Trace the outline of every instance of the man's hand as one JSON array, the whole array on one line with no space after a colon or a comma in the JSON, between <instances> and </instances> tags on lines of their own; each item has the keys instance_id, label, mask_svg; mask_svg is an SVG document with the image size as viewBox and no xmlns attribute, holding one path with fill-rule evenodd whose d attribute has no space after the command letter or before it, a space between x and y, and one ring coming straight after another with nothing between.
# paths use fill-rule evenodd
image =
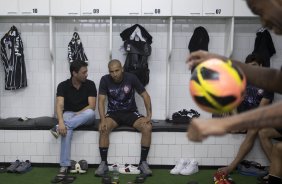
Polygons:
<instances>
[{"instance_id":1,"label":"man's hand","mask_svg":"<svg viewBox=\"0 0 282 184\"><path fill-rule=\"evenodd\" d=\"M211 135L224 135L227 131L227 130L223 120L222 122L220 119L207 119L209 120L197 118L194 118L192 119L187 131L187 137L191 140L197 142L203 141L206 138Z\"/></svg>"},{"instance_id":2,"label":"man's hand","mask_svg":"<svg viewBox=\"0 0 282 184\"><path fill-rule=\"evenodd\" d=\"M99 131L102 132L107 130L108 128L107 124L105 120L101 120L99 124Z\"/></svg>"},{"instance_id":3,"label":"man's hand","mask_svg":"<svg viewBox=\"0 0 282 184\"><path fill-rule=\"evenodd\" d=\"M220 59L224 61L226 61L229 59L227 58L226 57L204 51L200 50L202 51L198 51L192 52L186 61L187 64L188 62L189 69L191 69L195 68L198 64L202 63L202 62L212 58L216 58Z\"/></svg>"},{"instance_id":4,"label":"man's hand","mask_svg":"<svg viewBox=\"0 0 282 184\"><path fill-rule=\"evenodd\" d=\"M65 136L66 136L67 132L67 129L64 123L59 123L58 126L58 130L60 135Z\"/></svg>"},{"instance_id":5,"label":"man's hand","mask_svg":"<svg viewBox=\"0 0 282 184\"><path fill-rule=\"evenodd\" d=\"M142 117L144 118L140 119L140 127L151 125L151 118L147 116L148 117Z\"/></svg>"}]
</instances>

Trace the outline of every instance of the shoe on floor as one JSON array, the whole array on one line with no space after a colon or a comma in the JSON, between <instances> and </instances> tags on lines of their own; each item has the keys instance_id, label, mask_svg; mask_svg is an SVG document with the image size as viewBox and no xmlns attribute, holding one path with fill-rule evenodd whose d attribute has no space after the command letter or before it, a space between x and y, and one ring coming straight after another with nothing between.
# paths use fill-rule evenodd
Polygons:
<instances>
[{"instance_id":1,"label":"shoe on floor","mask_svg":"<svg viewBox=\"0 0 282 184\"><path fill-rule=\"evenodd\" d=\"M51 183L56 183L63 182L63 180L67 177L68 167L66 167L62 166L62 168L61 166L58 173L51 181Z\"/></svg>"},{"instance_id":2,"label":"shoe on floor","mask_svg":"<svg viewBox=\"0 0 282 184\"><path fill-rule=\"evenodd\" d=\"M180 174L181 170L184 169L188 162L191 162L188 160L184 159L180 159L172 170L170 170L170 174L176 175Z\"/></svg>"},{"instance_id":3,"label":"shoe on floor","mask_svg":"<svg viewBox=\"0 0 282 184\"><path fill-rule=\"evenodd\" d=\"M118 169L126 166L123 164L116 163L108 166L109 171L120 170Z\"/></svg>"},{"instance_id":4,"label":"shoe on floor","mask_svg":"<svg viewBox=\"0 0 282 184\"><path fill-rule=\"evenodd\" d=\"M19 166L16 168L15 172L20 173L25 173L31 170L32 169L31 164L32 163L28 160L24 161L26 162L21 162Z\"/></svg>"},{"instance_id":5,"label":"shoe on floor","mask_svg":"<svg viewBox=\"0 0 282 184\"><path fill-rule=\"evenodd\" d=\"M238 165L237 169L240 174L250 176L258 176L256 177L264 176L268 174L268 172L266 168L259 165L257 164L258 165L253 164L257 162L250 162L245 160L243 161Z\"/></svg>"},{"instance_id":6,"label":"shoe on floor","mask_svg":"<svg viewBox=\"0 0 282 184\"><path fill-rule=\"evenodd\" d=\"M16 168L20 165L20 161L18 160L14 161L16 162L12 162L10 166L6 169L8 173L12 173L16 172Z\"/></svg>"},{"instance_id":7,"label":"shoe on floor","mask_svg":"<svg viewBox=\"0 0 282 184\"><path fill-rule=\"evenodd\" d=\"M190 161L186 164L186 165L180 172L181 175L191 175L198 172L199 171L198 166L198 162L196 160L192 160Z\"/></svg>"},{"instance_id":8,"label":"shoe on floor","mask_svg":"<svg viewBox=\"0 0 282 184\"><path fill-rule=\"evenodd\" d=\"M86 173L88 169L88 164L86 160L80 160L78 163L80 167L79 168L78 172L81 174Z\"/></svg>"},{"instance_id":9,"label":"shoe on floor","mask_svg":"<svg viewBox=\"0 0 282 184\"><path fill-rule=\"evenodd\" d=\"M76 166L77 162L73 160L72 161L71 159L70 164L71 162L70 173L77 173Z\"/></svg>"},{"instance_id":10,"label":"shoe on floor","mask_svg":"<svg viewBox=\"0 0 282 184\"><path fill-rule=\"evenodd\" d=\"M140 169L139 171L138 167L136 167L130 164L126 164L124 167L120 167L118 171L120 172L118 173L125 174L140 174Z\"/></svg>"},{"instance_id":11,"label":"shoe on floor","mask_svg":"<svg viewBox=\"0 0 282 184\"><path fill-rule=\"evenodd\" d=\"M102 176L106 174L109 170L107 165L105 161L101 161L100 165L99 166L96 170L95 172L95 176L101 177Z\"/></svg>"},{"instance_id":12,"label":"shoe on floor","mask_svg":"<svg viewBox=\"0 0 282 184\"><path fill-rule=\"evenodd\" d=\"M146 161L142 161L140 165L139 164L139 168L141 172L142 173L147 176L151 176L152 174L152 172L150 168L149 167L148 163Z\"/></svg>"},{"instance_id":13,"label":"shoe on floor","mask_svg":"<svg viewBox=\"0 0 282 184\"><path fill-rule=\"evenodd\" d=\"M59 133L57 128L59 127L56 125L54 127L50 129L50 131L55 138L57 139L59 137Z\"/></svg>"}]
</instances>

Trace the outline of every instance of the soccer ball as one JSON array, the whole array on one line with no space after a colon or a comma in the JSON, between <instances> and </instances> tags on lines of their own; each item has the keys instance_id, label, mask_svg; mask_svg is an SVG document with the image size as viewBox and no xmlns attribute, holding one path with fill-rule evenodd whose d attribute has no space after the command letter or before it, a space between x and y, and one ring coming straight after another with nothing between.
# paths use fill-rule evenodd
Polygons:
<instances>
[{"instance_id":1,"label":"soccer ball","mask_svg":"<svg viewBox=\"0 0 282 184\"><path fill-rule=\"evenodd\" d=\"M204 110L208 112L215 113L222 113L231 111L240 104L243 98L244 93L246 86L246 80L245 76L241 70L232 65L231 61L229 60L225 62L219 59L213 58L199 64L194 70L191 77L190 84L190 92L194 100L199 107Z\"/></svg>"}]
</instances>

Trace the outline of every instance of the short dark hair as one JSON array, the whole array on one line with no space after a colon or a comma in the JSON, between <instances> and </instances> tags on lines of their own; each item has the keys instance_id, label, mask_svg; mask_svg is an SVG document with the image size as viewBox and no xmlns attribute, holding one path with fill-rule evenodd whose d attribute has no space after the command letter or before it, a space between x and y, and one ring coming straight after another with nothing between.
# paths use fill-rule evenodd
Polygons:
<instances>
[{"instance_id":1,"label":"short dark hair","mask_svg":"<svg viewBox=\"0 0 282 184\"><path fill-rule=\"evenodd\" d=\"M71 76L73 76L72 72L75 71L73 72L79 73L77 72L81 69L80 68L89 66L88 65L86 62L82 61L74 61L72 62L71 62L70 66L70 70Z\"/></svg>"},{"instance_id":2,"label":"short dark hair","mask_svg":"<svg viewBox=\"0 0 282 184\"><path fill-rule=\"evenodd\" d=\"M252 53L254 54L249 54L246 58L245 62L246 64L250 63L255 62L259 65L262 65L264 62L261 56L257 54Z\"/></svg>"}]
</instances>

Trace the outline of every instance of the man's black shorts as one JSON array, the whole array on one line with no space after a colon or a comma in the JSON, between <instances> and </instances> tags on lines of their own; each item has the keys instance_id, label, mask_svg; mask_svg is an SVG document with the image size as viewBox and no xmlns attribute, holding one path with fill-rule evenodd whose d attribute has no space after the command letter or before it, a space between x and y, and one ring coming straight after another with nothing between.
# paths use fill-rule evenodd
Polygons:
<instances>
[{"instance_id":1,"label":"man's black shorts","mask_svg":"<svg viewBox=\"0 0 282 184\"><path fill-rule=\"evenodd\" d=\"M119 125L125 125L130 126L132 127L135 121L140 118L144 116L138 112L108 112L108 115L107 113L106 117L110 117L111 118Z\"/></svg>"}]
</instances>

